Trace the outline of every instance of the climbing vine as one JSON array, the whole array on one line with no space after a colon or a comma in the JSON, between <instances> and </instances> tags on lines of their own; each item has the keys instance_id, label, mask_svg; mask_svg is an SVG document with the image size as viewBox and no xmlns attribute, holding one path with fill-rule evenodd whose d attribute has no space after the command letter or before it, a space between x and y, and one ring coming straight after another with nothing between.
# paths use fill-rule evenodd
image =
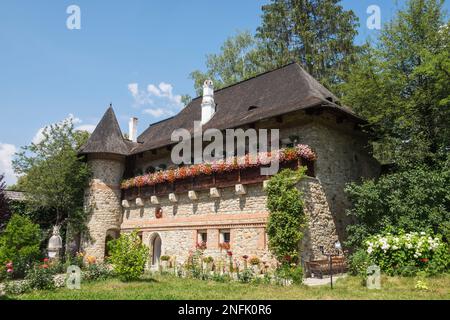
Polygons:
<instances>
[{"instance_id":1,"label":"climbing vine","mask_svg":"<svg viewBox=\"0 0 450 320\"><path fill-rule=\"evenodd\" d=\"M300 251L300 243L304 235L303 231L306 225L306 218L304 212L304 204L302 198L302 193L297 189L296 184L301 180L307 170L303 167L295 171L288 169L282 171L271 178L267 186L268 200L268 207L270 214L267 229L269 240L269 247L273 254L281 261L298 262Z\"/></svg>"}]
</instances>

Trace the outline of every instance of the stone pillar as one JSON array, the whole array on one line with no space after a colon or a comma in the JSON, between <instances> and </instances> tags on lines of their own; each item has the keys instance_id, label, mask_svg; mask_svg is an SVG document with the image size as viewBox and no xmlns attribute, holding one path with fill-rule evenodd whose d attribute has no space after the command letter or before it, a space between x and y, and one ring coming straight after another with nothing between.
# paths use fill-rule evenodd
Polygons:
<instances>
[{"instance_id":1,"label":"stone pillar","mask_svg":"<svg viewBox=\"0 0 450 320\"><path fill-rule=\"evenodd\" d=\"M108 231L115 231L119 232L122 221L123 210L121 204L121 193L120 184L123 177L125 166L125 161L124 157L112 155L88 155L88 163L92 171L92 178L89 186L85 192L85 198L84 205L85 209L88 214L88 219L87 226L90 234L84 236L82 248L88 256L94 256L98 262L104 261L105 249L105 242Z\"/></svg>"},{"instance_id":2,"label":"stone pillar","mask_svg":"<svg viewBox=\"0 0 450 320\"><path fill-rule=\"evenodd\" d=\"M323 247L325 254L336 253L334 245L338 238L335 219L330 207L326 194L322 185L318 179L309 177L304 177L297 186L303 194L304 208L308 224L305 233L302 245L302 257L304 261L307 261L324 258L319 247Z\"/></svg>"}]
</instances>

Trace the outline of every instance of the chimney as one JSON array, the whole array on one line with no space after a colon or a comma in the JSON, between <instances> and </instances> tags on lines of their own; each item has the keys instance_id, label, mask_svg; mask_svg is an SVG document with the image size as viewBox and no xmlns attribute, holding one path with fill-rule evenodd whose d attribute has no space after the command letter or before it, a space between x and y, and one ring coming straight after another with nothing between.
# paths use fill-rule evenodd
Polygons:
<instances>
[{"instance_id":1,"label":"chimney","mask_svg":"<svg viewBox=\"0 0 450 320\"><path fill-rule=\"evenodd\" d=\"M203 89L203 98L201 106L202 110L201 115L201 121L202 125L208 122L213 116L216 110L216 105L214 99L214 88L213 83L211 80L207 80L204 82Z\"/></svg>"},{"instance_id":2,"label":"chimney","mask_svg":"<svg viewBox=\"0 0 450 320\"><path fill-rule=\"evenodd\" d=\"M129 140L131 140L133 142L137 142L137 130L138 118L134 117L130 119L129 126Z\"/></svg>"}]
</instances>

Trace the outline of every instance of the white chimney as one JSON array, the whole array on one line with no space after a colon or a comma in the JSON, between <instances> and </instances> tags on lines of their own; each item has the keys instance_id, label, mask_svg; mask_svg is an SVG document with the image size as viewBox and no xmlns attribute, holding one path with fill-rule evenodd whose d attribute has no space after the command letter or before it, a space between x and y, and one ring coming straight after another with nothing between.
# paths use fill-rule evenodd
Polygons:
<instances>
[{"instance_id":1,"label":"white chimney","mask_svg":"<svg viewBox=\"0 0 450 320\"><path fill-rule=\"evenodd\" d=\"M204 82L203 89L203 98L201 106L202 110L202 112L201 123L204 124L208 122L213 116L215 112L216 106L214 99L214 88L213 83L211 80L207 80Z\"/></svg>"},{"instance_id":2,"label":"white chimney","mask_svg":"<svg viewBox=\"0 0 450 320\"><path fill-rule=\"evenodd\" d=\"M131 140L133 142L137 142L137 132L138 118L134 117L130 119L129 126L129 140Z\"/></svg>"}]
</instances>

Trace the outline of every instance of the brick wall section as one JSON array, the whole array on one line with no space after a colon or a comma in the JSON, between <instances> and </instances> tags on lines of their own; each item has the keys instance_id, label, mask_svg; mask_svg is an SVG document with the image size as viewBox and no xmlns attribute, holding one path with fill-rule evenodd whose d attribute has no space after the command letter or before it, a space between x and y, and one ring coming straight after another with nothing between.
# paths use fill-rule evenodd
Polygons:
<instances>
[{"instance_id":1,"label":"brick wall section","mask_svg":"<svg viewBox=\"0 0 450 320\"><path fill-rule=\"evenodd\" d=\"M225 257L225 252L218 249L220 230L230 231L231 237L231 250L235 257L250 256L256 256L274 266L275 262L268 249L266 229L266 225L269 213L266 206L267 196L260 183L248 187L246 196L238 196L234 194L234 188L227 188L220 190L223 198L219 200L211 199L207 191L199 192L199 201L190 201L185 194L177 194L180 203L174 204L169 202L168 197L160 197L160 205L152 205L148 199L144 199L145 203L144 208L138 208L134 203L130 209L125 209L122 230L129 231L136 229L143 231L144 243L150 246L155 234L159 234L162 240L162 255L176 256L178 262L183 262L187 259L189 252L195 250L198 230L207 230L208 238L208 248L204 253L215 258ZM330 252L338 238L334 221L324 190L318 179L306 177L299 183L298 188L303 193L302 197L304 201L308 224L303 245L303 259L307 261L321 257L319 246L323 246L326 252ZM163 207L163 219L155 219L155 207ZM217 202L219 203L217 211L212 210ZM192 207L199 209L194 214Z\"/></svg>"}]
</instances>

